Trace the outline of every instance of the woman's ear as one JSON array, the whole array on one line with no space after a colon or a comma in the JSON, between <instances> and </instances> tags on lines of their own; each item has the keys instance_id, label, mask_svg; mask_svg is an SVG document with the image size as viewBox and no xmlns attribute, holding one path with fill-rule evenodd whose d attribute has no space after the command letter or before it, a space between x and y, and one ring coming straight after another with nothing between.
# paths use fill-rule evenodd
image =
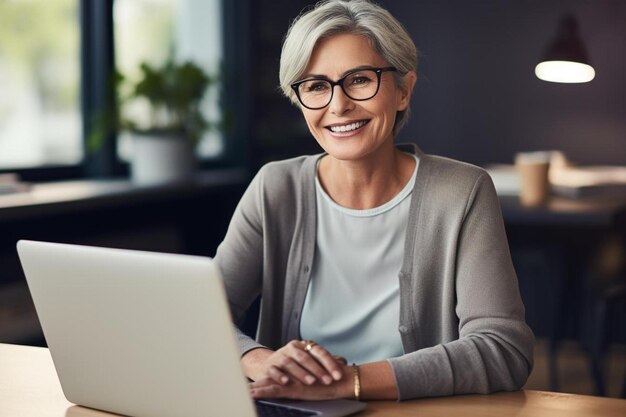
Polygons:
<instances>
[{"instance_id":1,"label":"woman's ear","mask_svg":"<svg viewBox=\"0 0 626 417\"><path fill-rule=\"evenodd\" d=\"M413 70L403 76L405 83L404 87L401 90L401 94L398 102L397 111L404 111L409 105L413 90L417 79L417 75Z\"/></svg>"}]
</instances>

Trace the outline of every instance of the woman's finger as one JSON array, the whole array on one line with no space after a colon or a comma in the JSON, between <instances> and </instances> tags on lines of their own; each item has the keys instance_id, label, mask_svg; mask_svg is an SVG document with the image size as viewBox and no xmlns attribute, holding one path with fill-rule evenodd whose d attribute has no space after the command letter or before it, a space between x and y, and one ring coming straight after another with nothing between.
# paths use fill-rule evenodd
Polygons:
<instances>
[{"instance_id":1,"label":"woman's finger","mask_svg":"<svg viewBox=\"0 0 626 417\"><path fill-rule=\"evenodd\" d=\"M284 398L284 394L280 384L276 384L272 379L267 379L259 381L250 384L249 389L250 394L253 399L274 398Z\"/></svg>"},{"instance_id":2,"label":"woman's finger","mask_svg":"<svg viewBox=\"0 0 626 417\"><path fill-rule=\"evenodd\" d=\"M325 375L330 374L333 379L337 381L341 379L343 375L341 366L340 365L333 355L330 354L326 349L319 345L316 345L311 348L309 352L311 356L315 358L317 362L323 366ZM329 382L323 381L327 384L332 383L332 380L327 381Z\"/></svg>"},{"instance_id":3,"label":"woman's finger","mask_svg":"<svg viewBox=\"0 0 626 417\"><path fill-rule=\"evenodd\" d=\"M271 379L277 383L284 385L288 384L290 380L289 376L282 371L277 367L272 365L267 370L267 374Z\"/></svg>"},{"instance_id":4,"label":"woman's finger","mask_svg":"<svg viewBox=\"0 0 626 417\"><path fill-rule=\"evenodd\" d=\"M298 358L299 355L294 355L297 357L286 356L282 357L277 363L277 367L284 372L289 374L302 383L308 385L314 384L317 380L316 376L307 370L305 366L301 362L304 358ZM308 360L313 360L309 356Z\"/></svg>"},{"instance_id":5,"label":"woman's finger","mask_svg":"<svg viewBox=\"0 0 626 417\"><path fill-rule=\"evenodd\" d=\"M332 383L332 378L325 368L323 364L320 363L313 351L319 348L317 345L308 351L305 351L301 345L300 347L292 346L290 354L299 365L304 369L314 376L316 381L320 381L327 385Z\"/></svg>"},{"instance_id":6,"label":"woman's finger","mask_svg":"<svg viewBox=\"0 0 626 417\"><path fill-rule=\"evenodd\" d=\"M250 394L254 399L273 398L282 398L308 400L317 400L338 398L338 392L336 387L317 384L310 386L306 386L295 380L287 385L280 385L270 379L265 379L250 384L249 388Z\"/></svg>"}]
</instances>

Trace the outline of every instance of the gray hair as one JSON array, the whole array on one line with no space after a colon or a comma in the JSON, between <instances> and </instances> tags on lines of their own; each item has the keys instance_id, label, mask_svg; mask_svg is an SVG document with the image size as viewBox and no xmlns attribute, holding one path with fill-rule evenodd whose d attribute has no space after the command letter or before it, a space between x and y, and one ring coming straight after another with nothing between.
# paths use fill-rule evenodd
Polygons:
<instances>
[{"instance_id":1,"label":"gray hair","mask_svg":"<svg viewBox=\"0 0 626 417\"><path fill-rule=\"evenodd\" d=\"M404 89L406 85L404 75L417 69L417 50L406 29L384 8L367 0L327 0L317 3L313 9L301 13L292 23L286 35L281 53L279 79L283 94L295 104L299 105L297 97L290 86L301 78L308 65L315 46L321 40L339 34L349 33L363 36L367 38L376 52L399 71L393 74L398 87ZM394 135L407 122L410 111L409 107L397 113L394 128Z\"/></svg>"}]
</instances>

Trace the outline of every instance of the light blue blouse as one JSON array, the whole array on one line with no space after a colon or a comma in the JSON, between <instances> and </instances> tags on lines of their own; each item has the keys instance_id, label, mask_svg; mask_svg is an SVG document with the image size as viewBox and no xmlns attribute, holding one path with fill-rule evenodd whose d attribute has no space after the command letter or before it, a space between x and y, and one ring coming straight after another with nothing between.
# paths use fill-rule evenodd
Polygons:
<instances>
[{"instance_id":1,"label":"light blue blouse","mask_svg":"<svg viewBox=\"0 0 626 417\"><path fill-rule=\"evenodd\" d=\"M315 253L310 284L307 292L300 323L300 333L303 338L313 340L327 348L332 354L343 356L350 362L367 363L403 355L402 341L398 330L400 305L398 276L401 268L412 191L414 187L419 159L412 154L416 161L416 167L411 178L399 194L381 206L365 210L349 209L339 205L326 193L316 177L317 224Z\"/></svg>"}]
</instances>

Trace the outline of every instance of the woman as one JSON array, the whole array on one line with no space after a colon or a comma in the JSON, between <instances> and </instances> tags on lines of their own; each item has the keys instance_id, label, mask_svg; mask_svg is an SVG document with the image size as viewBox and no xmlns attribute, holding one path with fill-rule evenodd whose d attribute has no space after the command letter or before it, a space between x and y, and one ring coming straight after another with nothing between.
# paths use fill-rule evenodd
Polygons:
<instances>
[{"instance_id":1,"label":"woman","mask_svg":"<svg viewBox=\"0 0 626 417\"><path fill-rule=\"evenodd\" d=\"M511 261L498 202L490 177L478 167L424 154L416 146L394 146L394 137L408 118L410 98L416 81L416 48L402 25L385 10L365 0L323 2L294 21L285 40L281 56L280 81L284 94L300 107L311 133L326 153L271 163L261 168L239 203L223 242L214 259L221 269L234 318L239 319L258 295L263 296L257 341L237 332L243 370L253 382L250 387L253 398L281 397L305 399L349 398L366 399L399 399L520 389L532 368L533 334L524 322L524 311Z\"/></svg>"}]
</instances>

